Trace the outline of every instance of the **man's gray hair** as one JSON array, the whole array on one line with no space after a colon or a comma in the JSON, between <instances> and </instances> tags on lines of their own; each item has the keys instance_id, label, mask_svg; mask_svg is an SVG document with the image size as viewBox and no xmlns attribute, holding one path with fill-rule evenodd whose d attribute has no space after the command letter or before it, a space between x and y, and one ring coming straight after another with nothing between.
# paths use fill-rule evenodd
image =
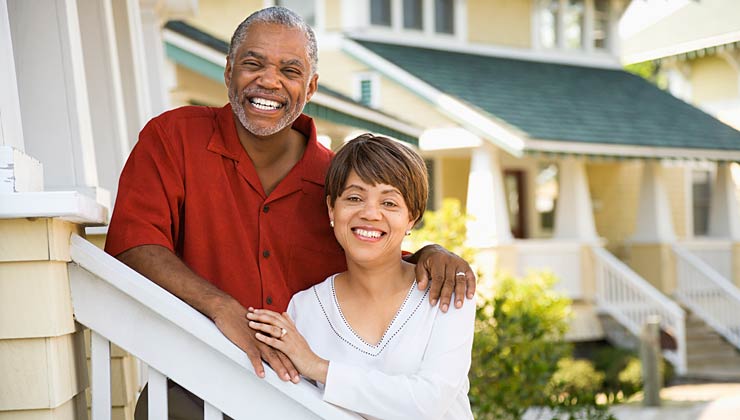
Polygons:
<instances>
[{"instance_id":1,"label":"man's gray hair","mask_svg":"<svg viewBox=\"0 0 740 420\"><path fill-rule=\"evenodd\" d=\"M307 40L306 51L311 67L311 75L316 73L318 62L318 51L316 37L312 28L307 24L303 18L288 8L277 6L273 6L256 11L246 18L236 29L231 39L228 56L231 62L233 62L237 50L245 38L250 26L255 23L264 23L275 24L299 30L304 34Z\"/></svg>"}]
</instances>

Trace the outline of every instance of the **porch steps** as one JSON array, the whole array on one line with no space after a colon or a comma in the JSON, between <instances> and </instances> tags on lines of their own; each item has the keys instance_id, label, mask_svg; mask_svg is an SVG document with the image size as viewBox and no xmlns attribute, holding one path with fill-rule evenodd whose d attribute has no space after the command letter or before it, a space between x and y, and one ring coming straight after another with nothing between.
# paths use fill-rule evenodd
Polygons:
<instances>
[{"instance_id":1,"label":"porch steps","mask_svg":"<svg viewBox=\"0 0 740 420\"><path fill-rule=\"evenodd\" d=\"M740 381L740 351L730 344L699 318L687 310L686 332L687 344L687 355L688 373L678 380L681 382L706 381ZM640 342L627 329L609 315L601 313L599 318L606 337L609 342L618 347L637 350Z\"/></svg>"},{"instance_id":2,"label":"porch steps","mask_svg":"<svg viewBox=\"0 0 740 420\"><path fill-rule=\"evenodd\" d=\"M687 311L688 315L686 323L687 351L687 358L688 368L687 377L705 380L740 380L740 352L693 313Z\"/></svg>"}]
</instances>

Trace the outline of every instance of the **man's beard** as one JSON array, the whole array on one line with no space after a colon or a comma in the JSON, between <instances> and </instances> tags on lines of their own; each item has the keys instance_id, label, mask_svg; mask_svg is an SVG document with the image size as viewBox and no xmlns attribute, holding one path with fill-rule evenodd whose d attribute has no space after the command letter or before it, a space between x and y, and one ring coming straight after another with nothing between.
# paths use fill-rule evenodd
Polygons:
<instances>
[{"instance_id":1,"label":"man's beard","mask_svg":"<svg viewBox=\"0 0 740 420\"><path fill-rule=\"evenodd\" d=\"M242 91L240 96L237 93L235 86L229 89L229 101L235 114L244 128L251 133L257 136L263 137L272 135L282 130L292 124L300 115L305 104L305 96L301 101L297 102L291 107L291 100L283 95L279 95L284 103L283 107L285 110L282 116L275 126L266 127L260 126L252 122L247 118L244 106L243 104L248 101L248 97L256 94L263 93L275 96L274 92L264 90L257 88L247 88Z\"/></svg>"}]
</instances>

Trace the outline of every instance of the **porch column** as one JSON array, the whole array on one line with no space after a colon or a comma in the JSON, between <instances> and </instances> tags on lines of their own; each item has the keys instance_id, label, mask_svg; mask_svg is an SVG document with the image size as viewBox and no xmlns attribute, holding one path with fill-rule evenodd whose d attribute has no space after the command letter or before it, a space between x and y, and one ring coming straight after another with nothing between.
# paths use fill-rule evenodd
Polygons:
<instances>
[{"instance_id":1,"label":"porch column","mask_svg":"<svg viewBox=\"0 0 740 420\"><path fill-rule=\"evenodd\" d=\"M90 112L92 124L92 130L95 141L95 152L100 185L111 193L112 203L115 199L119 175L131 149L133 141L127 127L127 115L124 103L121 69L117 45L111 0L79 2L80 28L82 35L82 45L85 51L85 70L89 91Z\"/></svg>"},{"instance_id":2,"label":"porch column","mask_svg":"<svg viewBox=\"0 0 740 420\"><path fill-rule=\"evenodd\" d=\"M4 57L0 63L0 92L4 92L0 96L0 146L12 147L19 151L24 152L24 144L19 97L17 85L16 70L11 39L11 32L7 1L0 0L0 57Z\"/></svg>"},{"instance_id":3,"label":"porch column","mask_svg":"<svg viewBox=\"0 0 740 420\"><path fill-rule=\"evenodd\" d=\"M139 132L152 115L149 87L147 83L146 56L144 50L141 16L139 4L139 0L117 0L112 2L116 38L119 57L121 80L124 94L124 102L127 118L127 131L130 137L131 145L135 144Z\"/></svg>"},{"instance_id":4,"label":"porch column","mask_svg":"<svg viewBox=\"0 0 740 420\"><path fill-rule=\"evenodd\" d=\"M20 109L22 114L23 139L26 153L41 161L44 167L44 182L46 189L80 191L92 197L98 197L98 180L82 49L76 0L43 1L39 0L7 0L7 8L13 45L12 50L15 62Z\"/></svg>"},{"instance_id":5,"label":"porch column","mask_svg":"<svg viewBox=\"0 0 740 420\"><path fill-rule=\"evenodd\" d=\"M166 77L164 44L162 38L162 20L161 12L163 8L162 0L144 0L140 2L141 16L141 20L144 50L146 54L146 79L150 95L150 108L152 115L157 115L170 108L167 85L168 81Z\"/></svg>"},{"instance_id":6,"label":"porch column","mask_svg":"<svg viewBox=\"0 0 740 420\"><path fill-rule=\"evenodd\" d=\"M597 236L592 208L592 204L584 165L583 161L570 157L559 162L559 190L554 229L554 237L558 239L577 239L589 242L596 241Z\"/></svg>"},{"instance_id":7,"label":"porch column","mask_svg":"<svg viewBox=\"0 0 740 420\"><path fill-rule=\"evenodd\" d=\"M643 166L643 171L640 190L636 228L630 240L629 265L639 274L664 293L670 294L675 287L675 263L671 248L671 245L676 239L669 202L662 176L662 168L660 162L654 161L646 161Z\"/></svg>"},{"instance_id":8,"label":"porch column","mask_svg":"<svg viewBox=\"0 0 740 420\"><path fill-rule=\"evenodd\" d=\"M730 255L731 267L731 280L740 288L740 211L737 200L736 191L738 187L735 183L732 177L731 164L727 162L719 162L717 166L716 180L713 190L710 204L709 231L710 236L717 237L727 238L732 242Z\"/></svg>"},{"instance_id":9,"label":"porch column","mask_svg":"<svg viewBox=\"0 0 740 420\"><path fill-rule=\"evenodd\" d=\"M717 166L716 179L712 193L710 205L709 226L709 236L716 237L728 238L735 242L740 242L740 212L738 205L736 194L736 186L731 176L730 165L726 162L719 162Z\"/></svg>"},{"instance_id":10,"label":"porch column","mask_svg":"<svg viewBox=\"0 0 740 420\"><path fill-rule=\"evenodd\" d=\"M516 271L516 255L512 246L513 238L511 234L501 169L498 159L498 150L484 142L481 146L472 149L471 163L468 181L466 211L470 219L467 223L467 241L468 245L478 250L476 262L486 278L491 279L497 268L512 272Z\"/></svg>"}]
</instances>

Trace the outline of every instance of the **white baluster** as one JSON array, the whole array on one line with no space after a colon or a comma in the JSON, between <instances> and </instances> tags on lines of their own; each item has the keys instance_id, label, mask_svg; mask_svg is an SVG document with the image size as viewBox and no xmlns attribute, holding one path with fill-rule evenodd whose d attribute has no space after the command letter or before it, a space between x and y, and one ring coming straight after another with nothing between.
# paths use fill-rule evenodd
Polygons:
<instances>
[{"instance_id":1,"label":"white baluster","mask_svg":"<svg viewBox=\"0 0 740 420\"><path fill-rule=\"evenodd\" d=\"M149 420L167 420L168 416L167 385L167 378L161 373L149 366L148 371L149 382L148 383L148 416Z\"/></svg>"},{"instance_id":2,"label":"white baluster","mask_svg":"<svg viewBox=\"0 0 740 420\"><path fill-rule=\"evenodd\" d=\"M223 416L221 411L207 402L204 402L204 420L223 420Z\"/></svg>"},{"instance_id":3,"label":"white baluster","mask_svg":"<svg viewBox=\"0 0 740 420\"><path fill-rule=\"evenodd\" d=\"M91 331L91 355L92 377L92 404L91 411L93 420L107 420L111 418L111 392L110 369L110 344L108 340L94 331Z\"/></svg>"}]
</instances>

